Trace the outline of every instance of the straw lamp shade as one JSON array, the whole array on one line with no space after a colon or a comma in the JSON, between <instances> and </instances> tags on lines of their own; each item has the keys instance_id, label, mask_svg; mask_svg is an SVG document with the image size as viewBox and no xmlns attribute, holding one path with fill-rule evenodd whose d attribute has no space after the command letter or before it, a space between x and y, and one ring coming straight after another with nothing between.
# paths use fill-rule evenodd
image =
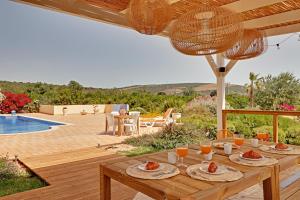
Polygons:
<instances>
[{"instance_id":1,"label":"straw lamp shade","mask_svg":"<svg viewBox=\"0 0 300 200\"><path fill-rule=\"evenodd\" d=\"M167 1L165 0L131 0L130 4L129 4L127 16L129 25L139 32L144 34L151 35L157 34L163 31L169 23L172 17L170 14L170 7Z\"/></svg>"},{"instance_id":2,"label":"straw lamp shade","mask_svg":"<svg viewBox=\"0 0 300 200\"><path fill-rule=\"evenodd\" d=\"M241 60L256 57L264 53L267 48L267 41L264 36L263 32L253 29L245 29L243 35L243 37L231 48L224 52L224 57L225 57L232 60Z\"/></svg>"},{"instance_id":3,"label":"straw lamp shade","mask_svg":"<svg viewBox=\"0 0 300 200\"><path fill-rule=\"evenodd\" d=\"M130 1L131 0L82 0L85 2L91 5L100 7L110 9L108 10L117 11L119 12L126 9Z\"/></svg>"},{"instance_id":4,"label":"straw lamp shade","mask_svg":"<svg viewBox=\"0 0 300 200\"><path fill-rule=\"evenodd\" d=\"M242 21L241 17L230 10L225 8L212 6L201 6L185 14L178 18L178 20L174 22L170 32L170 36L171 42L175 49L185 54L190 55L208 55L223 52L234 45L240 38L243 32L243 28Z\"/></svg>"}]
</instances>

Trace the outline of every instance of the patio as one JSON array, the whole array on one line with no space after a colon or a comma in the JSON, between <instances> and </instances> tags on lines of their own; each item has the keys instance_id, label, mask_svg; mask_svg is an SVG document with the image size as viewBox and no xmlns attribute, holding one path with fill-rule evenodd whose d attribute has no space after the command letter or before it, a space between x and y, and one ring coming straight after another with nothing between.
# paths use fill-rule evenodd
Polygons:
<instances>
[{"instance_id":1,"label":"patio","mask_svg":"<svg viewBox=\"0 0 300 200\"><path fill-rule=\"evenodd\" d=\"M26 114L24 115L49 120L68 123L69 125L61 126L57 129L52 130L39 133L22 134L14 135L0 135L0 155L5 155L7 152L11 158L17 155L22 158L27 157L31 157L37 155L42 155L79 149L90 147L95 147L99 144L104 145L114 144L123 142L129 136L113 136L111 132L105 134L105 114L89 115L66 115L68 116L56 115L56 116L37 113L33 114ZM150 133L153 131L157 131L159 129L152 127L154 128L141 128L141 134Z\"/></svg>"}]
</instances>

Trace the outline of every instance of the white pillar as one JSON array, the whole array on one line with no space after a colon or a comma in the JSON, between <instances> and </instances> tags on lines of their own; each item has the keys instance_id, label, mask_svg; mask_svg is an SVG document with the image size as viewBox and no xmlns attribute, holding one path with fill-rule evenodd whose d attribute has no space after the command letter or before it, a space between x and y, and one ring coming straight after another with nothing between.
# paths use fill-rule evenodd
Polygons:
<instances>
[{"instance_id":1,"label":"white pillar","mask_svg":"<svg viewBox=\"0 0 300 200\"><path fill-rule=\"evenodd\" d=\"M216 77L217 79L217 129L220 130L222 129L222 110L225 109L225 73L223 72L219 72L218 76ZM217 66L220 67L224 67L225 63L224 59L221 54L217 54Z\"/></svg>"}]
</instances>

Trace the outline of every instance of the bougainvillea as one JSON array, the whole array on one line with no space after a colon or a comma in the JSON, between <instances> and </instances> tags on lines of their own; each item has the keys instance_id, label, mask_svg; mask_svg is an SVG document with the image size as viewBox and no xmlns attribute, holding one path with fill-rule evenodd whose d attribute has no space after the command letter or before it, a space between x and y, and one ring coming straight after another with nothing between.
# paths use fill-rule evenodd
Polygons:
<instances>
[{"instance_id":1,"label":"bougainvillea","mask_svg":"<svg viewBox=\"0 0 300 200\"><path fill-rule=\"evenodd\" d=\"M279 110L288 111L294 111L295 110L295 106L287 104L288 103L284 103L284 104L279 105Z\"/></svg>"},{"instance_id":2,"label":"bougainvillea","mask_svg":"<svg viewBox=\"0 0 300 200\"><path fill-rule=\"evenodd\" d=\"M31 103L32 100L25 94L16 94L9 92L3 92L4 96L5 94L5 99L1 102L0 107L0 111L3 113L12 113L10 112L14 110L17 112L21 112L24 106L30 103Z\"/></svg>"}]
</instances>

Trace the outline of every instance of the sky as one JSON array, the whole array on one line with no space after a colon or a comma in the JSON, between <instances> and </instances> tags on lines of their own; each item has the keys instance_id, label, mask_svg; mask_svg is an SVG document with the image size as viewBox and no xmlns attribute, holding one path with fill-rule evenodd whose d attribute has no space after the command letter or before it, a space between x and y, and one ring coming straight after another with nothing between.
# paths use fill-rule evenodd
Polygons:
<instances>
[{"instance_id":1,"label":"sky","mask_svg":"<svg viewBox=\"0 0 300 200\"><path fill-rule=\"evenodd\" d=\"M211 69L203 56L187 56L176 51L170 43L169 39L158 36L151 36L143 35L133 30L123 28L73 16L47 10L17 3L7 0L0 0L0 80L28 82L44 82L56 84L66 84L71 80L76 80L85 86L107 88L135 85L171 83L191 83L196 82L207 83L216 81ZM270 47L266 53L256 58L238 62L232 71L228 75L225 81L234 84L244 84L248 82L249 72L259 73L262 77L268 74L276 75L282 72L292 72L300 79L300 42L297 34L281 45L280 51L275 47ZM288 35L269 38L269 44L275 44L285 39Z\"/></svg>"}]
</instances>

